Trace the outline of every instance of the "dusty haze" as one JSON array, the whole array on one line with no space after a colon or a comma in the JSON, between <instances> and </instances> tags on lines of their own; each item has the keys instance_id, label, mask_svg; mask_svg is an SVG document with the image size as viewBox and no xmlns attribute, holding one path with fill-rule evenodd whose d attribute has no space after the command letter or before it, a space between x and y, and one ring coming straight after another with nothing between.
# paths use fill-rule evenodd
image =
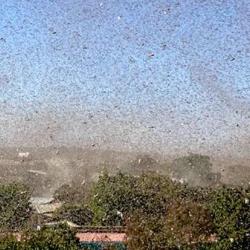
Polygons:
<instances>
[{"instance_id":1,"label":"dusty haze","mask_svg":"<svg viewBox=\"0 0 250 250\"><path fill-rule=\"evenodd\" d=\"M28 184L31 188L33 195L46 196L50 196L56 188L66 183L71 184L76 183L83 184L95 181L104 169L108 170L111 174L119 172L119 171L136 175L142 173L142 171L155 171L161 174L172 176L172 172L171 167L175 158L179 159L186 155L164 155L142 152L127 152L107 150L85 149L75 147L69 148L64 147L54 148L49 148L2 148L0 151L0 166L1 168L0 179L2 183L16 181ZM246 162L239 164L239 160L233 161L223 161L210 156L211 170L202 169L202 162L196 171L187 173L183 164L178 171L181 175L181 179L189 178L188 183L202 186L206 180L205 174L220 174L222 183L237 185L247 185L250 179L249 166ZM209 182L204 185L214 185Z\"/></svg>"}]
</instances>

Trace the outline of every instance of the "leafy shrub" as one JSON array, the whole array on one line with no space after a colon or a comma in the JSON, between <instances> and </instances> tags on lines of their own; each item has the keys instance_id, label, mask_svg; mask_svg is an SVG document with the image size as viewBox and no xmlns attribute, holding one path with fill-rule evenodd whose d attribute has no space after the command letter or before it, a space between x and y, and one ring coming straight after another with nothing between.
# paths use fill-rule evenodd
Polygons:
<instances>
[{"instance_id":1,"label":"leafy shrub","mask_svg":"<svg viewBox=\"0 0 250 250\"><path fill-rule=\"evenodd\" d=\"M55 211L54 218L58 220L67 220L72 222L78 225L82 226L91 224L93 220L93 215L92 211L83 205L75 204L64 204L64 205Z\"/></svg>"},{"instance_id":2,"label":"leafy shrub","mask_svg":"<svg viewBox=\"0 0 250 250\"><path fill-rule=\"evenodd\" d=\"M202 205L191 202L184 202L182 203L173 203L169 206L165 215L160 217L151 215L149 216L144 215L139 211L131 216L127 221L128 248L133 250L140 249L170 250L179 249L207 249L213 244L209 244L209 238L213 231L213 225L209 210Z\"/></svg>"},{"instance_id":3,"label":"leafy shrub","mask_svg":"<svg viewBox=\"0 0 250 250\"><path fill-rule=\"evenodd\" d=\"M19 184L13 183L15 184L0 185L0 227L1 230L16 230L24 227L28 220L31 214L31 209L29 199L30 201L30 195L29 191L26 186Z\"/></svg>"},{"instance_id":4,"label":"leafy shrub","mask_svg":"<svg viewBox=\"0 0 250 250\"><path fill-rule=\"evenodd\" d=\"M171 241L175 245L188 245L199 242L207 242L214 231L213 223L210 212L205 206L198 203L192 202L175 202L168 207L166 218L166 223L165 227L168 237L169 242Z\"/></svg>"},{"instance_id":5,"label":"leafy shrub","mask_svg":"<svg viewBox=\"0 0 250 250\"><path fill-rule=\"evenodd\" d=\"M28 250L75 250L79 249L80 243L79 245L79 241L75 236L75 232L72 231L68 226L64 224L61 224L55 227L51 228L49 228L43 227L41 230L37 231L28 232L26 236L26 241L24 238L23 244L25 249Z\"/></svg>"},{"instance_id":6,"label":"leafy shrub","mask_svg":"<svg viewBox=\"0 0 250 250\"><path fill-rule=\"evenodd\" d=\"M85 191L82 185L76 186L77 185L72 186L67 184L65 184L61 186L54 192L54 198L59 201L67 203L83 203L83 202L85 198Z\"/></svg>"},{"instance_id":7,"label":"leafy shrub","mask_svg":"<svg viewBox=\"0 0 250 250\"><path fill-rule=\"evenodd\" d=\"M216 232L220 240L219 244L222 247L217 249L250 249L250 206L249 201L250 197L250 193L241 189L237 188L222 187L213 191L211 195L210 205L210 209L212 213L213 219L215 226Z\"/></svg>"},{"instance_id":8,"label":"leafy shrub","mask_svg":"<svg viewBox=\"0 0 250 250\"><path fill-rule=\"evenodd\" d=\"M5 235L0 237L0 249L3 250L19 250L23 249L24 250L22 243L17 240L13 235Z\"/></svg>"}]
</instances>

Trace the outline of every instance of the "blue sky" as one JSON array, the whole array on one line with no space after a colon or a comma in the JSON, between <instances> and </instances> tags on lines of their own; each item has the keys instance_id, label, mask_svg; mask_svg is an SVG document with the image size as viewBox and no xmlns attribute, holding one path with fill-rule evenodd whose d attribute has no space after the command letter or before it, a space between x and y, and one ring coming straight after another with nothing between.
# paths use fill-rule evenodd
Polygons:
<instances>
[{"instance_id":1,"label":"blue sky","mask_svg":"<svg viewBox=\"0 0 250 250\"><path fill-rule=\"evenodd\" d=\"M168 153L194 151L223 153L228 152L240 157L247 157L249 151L250 93L250 3L246 0L239 1L187 0L172 1L124 0L105 1L85 0L18 0L7 0L0 3L0 90L1 124L0 139L1 145L20 146L32 146L71 145L102 148L153 151Z\"/></svg>"}]
</instances>

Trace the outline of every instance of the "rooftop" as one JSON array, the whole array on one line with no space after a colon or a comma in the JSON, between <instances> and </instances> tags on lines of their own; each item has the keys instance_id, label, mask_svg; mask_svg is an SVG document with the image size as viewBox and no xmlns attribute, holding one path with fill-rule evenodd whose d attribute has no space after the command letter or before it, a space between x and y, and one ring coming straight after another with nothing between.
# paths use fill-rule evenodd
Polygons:
<instances>
[{"instance_id":1,"label":"rooftop","mask_svg":"<svg viewBox=\"0 0 250 250\"><path fill-rule=\"evenodd\" d=\"M107 233L95 232L77 232L76 235L77 238L79 238L80 242L125 242L127 238L126 234L124 233L111 233L105 232Z\"/></svg>"}]
</instances>

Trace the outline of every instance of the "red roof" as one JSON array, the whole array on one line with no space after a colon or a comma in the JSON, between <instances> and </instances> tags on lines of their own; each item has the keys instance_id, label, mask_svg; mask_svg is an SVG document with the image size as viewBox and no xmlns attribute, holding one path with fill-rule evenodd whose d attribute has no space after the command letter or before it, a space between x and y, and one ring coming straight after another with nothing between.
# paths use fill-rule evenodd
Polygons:
<instances>
[{"instance_id":1,"label":"red roof","mask_svg":"<svg viewBox=\"0 0 250 250\"><path fill-rule=\"evenodd\" d=\"M93 232L78 232L77 234L76 232L76 237L78 237L81 243L82 242L125 242L127 237L125 233L117 233Z\"/></svg>"}]
</instances>

